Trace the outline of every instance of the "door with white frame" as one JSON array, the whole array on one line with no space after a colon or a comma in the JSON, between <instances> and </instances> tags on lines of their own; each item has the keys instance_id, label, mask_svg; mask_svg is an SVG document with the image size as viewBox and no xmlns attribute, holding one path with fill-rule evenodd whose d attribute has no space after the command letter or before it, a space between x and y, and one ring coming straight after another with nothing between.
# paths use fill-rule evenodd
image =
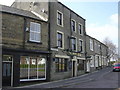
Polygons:
<instances>
[{"instance_id":1,"label":"door with white frame","mask_svg":"<svg viewBox=\"0 0 120 90\"><path fill-rule=\"evenodd\" d=\"M2 85L5 86L12 86L13 82L12 84L13 80L13 56L9 55L3 55L2 62Z\"/></svg>"},{"instance_id":2,"label":"door with white frame","mask_svg":"<svg viewBox=\"0 0 120 90\"><path fill-rule=\"evenodd\" d=\"M87 72L90 72L90 60L88 60L87 63Z\"/></svg>"},{"instance_id":3,"label":"door with white frame","mask_svg":"<svg viewBox=\"0 0 120 90\"><path fill-rule=\"evenodd\" d=\"M72 59L72 75L73 77L77 76L77 60L76 59Z\"/></svg>"}]
</instances>

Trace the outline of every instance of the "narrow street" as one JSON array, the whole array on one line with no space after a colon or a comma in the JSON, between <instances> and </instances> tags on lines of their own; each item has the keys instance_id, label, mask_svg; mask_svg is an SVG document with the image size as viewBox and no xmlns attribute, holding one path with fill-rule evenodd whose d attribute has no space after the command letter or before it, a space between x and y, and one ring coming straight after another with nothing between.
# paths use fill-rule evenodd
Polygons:
<instances>
[{"instance_id":1,"label":"narrow street","mask_svg":"<svg viewBox=\"0 0 120 90\"><path fill-rule=\"evenodd\" d=\"M81 76L68 79L56 81L44 83L34 85L19 87L17 88L118 88L120 85L118 76L120 76L120 73L118 72L112 72L112 68L108 67L103 69L102 69L98 71L92 72L94 73L89 73Z\"/></svg>"},{"instance_id":2,"label":"narrow street","mask_svg":"<svg viewBox=\"0 0 120 90\"><path fill-rule=\"evenodd\" d=\"M119 81L118 74L120 73L116 72L112 72L110 68L110 72L109 69L107 69L106 72L99 72L97 75L97 72L95 77L91 76L93 77L90 76L91 80L87 82L83 83L77 83L73 85L70 85L63 88L118 88L119 84L118 79Z\"/></svg>"}]
</instances>

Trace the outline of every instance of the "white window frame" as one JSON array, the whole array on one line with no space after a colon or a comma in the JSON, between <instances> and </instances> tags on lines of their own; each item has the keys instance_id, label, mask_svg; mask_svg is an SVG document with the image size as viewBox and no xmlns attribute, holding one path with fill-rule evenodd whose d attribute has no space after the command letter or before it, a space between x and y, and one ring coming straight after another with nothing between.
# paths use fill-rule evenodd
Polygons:
<instances>
[{"instance_id":1,"label":"white window frame","mask_svg":"<svg viewBox=\"0 0 120 90\"><path fill-rule=\"evenodd\" d=\"M57 25L63 27L63 13L58 10L57 11ZM58 22L58 14L59 12L62 16L62 22L61 20L62 24L61 26Z\"/></svg>"},{"instance_id":2,"label":"white window frame","mask_svg":"<svg viewBox=\"0 0 120 90\"><path fill-rule=\"evenodd\" d=\"M78 23L78 31L80 35L83 36L83 25L80 23ZM81 34L80 34L79 25L81 25Z\"/></svg>"},{"instance_id":3,"label":"white window frame","mask_svg":"<svg viewBox=\"0 0 120 90\"><path fill-rule=\"evenodd\" d=\"M45 78L38 78L38 71L37 72L37 78L35 79L31 79L29 78L30 72L30 59L33 58L35 58L30 56L27 58L29 59L28 72L28 79L20 79L21 83L23 81L32 81L36 80L34 81L41 80L46 80L46 62L47 58L46 57L45 64ZM40 58L41 57L37 57L36 59ZM37 64L37 69L38 69L38 65Z\"/></svg>"},{"instance_id":4,"label":"white window frame","mask_svg":"<svg viewBox=\"0 0 120 90\"><path fill-rule=\"evenodd\" d=\"M11 79L10 86L13 86L13 55L6 55L8 54L2 56L8 56L12 57L12 60L10 61L2 61L2 64L4 62L8 62L12 64L11 69L11 78L10 76Z\"/></svg>"},{"instance_id":5,"label":"white window frame","mask_svg":"<svg viewBox=\"0 0 120 90\"><path fill-rule=\"evenodd\" d=\"M99 67L99 64L98 55L95 55L95 67Z\"/></svg>"},{"instance_id":6,"label":"white window frame","mask_svg":"<svg viewBox=\"0 0 120 90\"><path fill-rule=\"evenodd\" d=\"M41 41L41 24L39 23L34 22L30 22L30 32L29 37L29 41L34 42L40 43ZM36 39L32 40L31 37L31 33L35 33L40 35L40 39L38 40L34 40ZM39 26L40 30L38 31L36 31L32 30L31 25L32 24L40 25ZM35 26L34 28L36 28Z\"/></svg>"},{"instance_id":7,"label":"white window frame","mask_svg":"<svg viewBox=\"0 0 120 90\"><path fill-rule=\"evenodd\" d=\"M95 60L93 59L95 59L94 56L95 55L90 55L91 57L90 63L90 67L95 67Z\"/></svg>"},{"instance_id":8,"label":"white window frame","mask_svg":"<svg viewBox=\"0 0 120 90\"><path fill-rule=\"evenodd\" d=\"M93 51L93 39L90 38L90 50Z\"/></svg>"},{"instance_id":9,"label":"white window frame","mask_svg":"<svg viewBox=\"0 0 120 90\"><path fill-rule=\"evenodd\" d=\"M97 42L95 40L94 44L95 42L95 52L97 52Z\"/></svg>"},{"instance_id":10,"label":"white window frame","mask_svg":"<svg viewBox=\"0 0 120 90\"><path fill-rule=\"evenodd\" d=\"M72 24L71 24L71 28L72 32L76 32L76 21L73 19L71 19L71 23L73 21L75 22L75 31L72 30Z\"/></svg>"},{"instance_id":11,"label":"white window frame","mask_svg":"<svg viewBox=\"0 0 120 90\"><path fill-rule=\"evenodd\" d=\"M85 52L84 51L84 43L82 39L79 39L79 51L80 49L80 41L82 41L82 52L81 53Z\"/></svg>"},{"instance_id":12,"label":"white window frame","mask_svg":"<svg viewBox=\"0 0 120 90\"><path fill-rule=\"evenodd\" d=\"M59 49L64 49L64 33L60 31L57 31L56 38L57 36L57 46L58 46L58 39L57 35L58 33L62 34L62 47L58 47Z\"/></svg>"},{"instance_id":13,"label":"white window frame","mask_svg":"<svg viewBox=\"0 0 120 90\"><path fill-rule=\"evenodd\" d=\"M77 37L71 36L71 37L76 39L76 50L75 50L77 53ZM71 41L71 50L72 48L72 39Z\"/></svg>"},{"instance_id":14,"label":"white window frame","mask_svg":"<svg viewBox=\"0 0 120 90\"><path fill-rule=\"evenodd\" d=\"M99 42L98 44L98 49L99 51L98 52L100 53L100 48L101 46Z\"/></svg>"}]
</instances>

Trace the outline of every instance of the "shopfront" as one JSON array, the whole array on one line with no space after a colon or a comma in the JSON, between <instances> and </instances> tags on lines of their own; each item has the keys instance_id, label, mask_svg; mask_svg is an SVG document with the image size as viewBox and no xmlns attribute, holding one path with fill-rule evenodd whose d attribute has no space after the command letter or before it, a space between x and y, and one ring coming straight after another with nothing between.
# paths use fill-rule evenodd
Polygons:
<instances>
[{"instance_id":1,"label":"shopfront","mask_svg":"<svg viewBox=\"0 0 120 90\"><path fill-rule=\"evenodd\" d=\"M46 57L44 56L39 56L37 57L33 56L35 57L31 56L21 56L20 61L20 81L25 81L40 80L46 80Z\"/></svg>"},{"instance_id":2,"label":"shopfront","mask_svg":"<svg viewBox=\"0 0 120 90\"><path fill-rule=\"evenodd\" d=\"M48 61L47 63L48 59L48 52L42 53L34 52L34 54L31 50L31 53L25 52L27 51L22 52L14 50L13 51L9 50L5 50L3 51L2 60L2 86L10 86L14 87L15 86L19 86L20 84L21 83L31 81L36 81L45 80L43 81L47 80L47 75L50 74L46 72L50 70L47 70Z\"/></svg>"},{"instance_id":3,"label":"shopfront","mask_svg":"<svg viewBox=\"0 0 120 90\"><path fill-rule=\"evenodd\" d=\"M13 56L11 55L3 55L2 68L2 82L3 86L12 86L13 82Z\"/></svg>"}]
</instances>

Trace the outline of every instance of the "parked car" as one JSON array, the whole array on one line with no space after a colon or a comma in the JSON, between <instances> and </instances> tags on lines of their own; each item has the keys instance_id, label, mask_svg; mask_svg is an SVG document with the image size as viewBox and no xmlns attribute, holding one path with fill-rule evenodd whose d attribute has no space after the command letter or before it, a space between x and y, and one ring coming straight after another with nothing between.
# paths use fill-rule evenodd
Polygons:
<instances>
[{"instance_id":1,"label":"parked car","mask_svg":"<svg viewBox=\"0 0 120 90\"><path fill-rule=\"evenodd\" d=\"M120 71L120 63L115 63L113 66L113 72L116 71Z\"/></svg>"}]
</instances>

